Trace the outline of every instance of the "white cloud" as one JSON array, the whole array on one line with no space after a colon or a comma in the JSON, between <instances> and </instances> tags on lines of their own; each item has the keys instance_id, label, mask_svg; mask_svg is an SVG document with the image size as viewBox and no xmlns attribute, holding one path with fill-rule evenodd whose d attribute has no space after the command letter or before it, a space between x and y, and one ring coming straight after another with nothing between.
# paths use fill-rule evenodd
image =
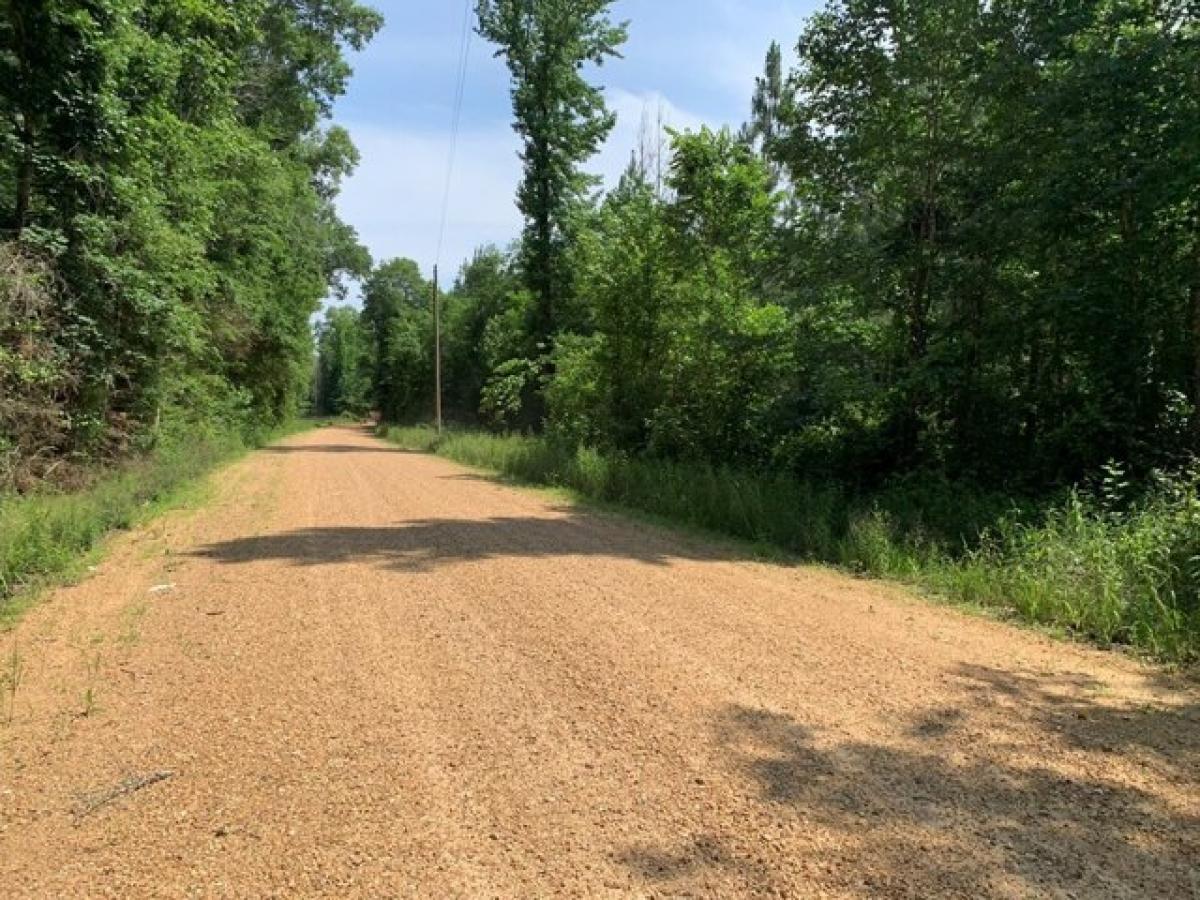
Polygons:
<instances>
[{"instance_id":1,"label":"white cloud","mask_svg":"<svg viewBox=\"0 0 1200 900\"><path fill-rule=\"evenodd\" d=\"M446 136L369 126L349 128L363 158L359 169L347 182L337 204L343 218L354 227L377 261L394 257L417 259L428 273L436 256L445 185L449 142ZM507 128L464 134L460 140L450 198L442 260L449 278L475 247L488 242L504 245L519 234L522 221L514 203L514 190L520 174L516 137Z\"/></svg>"},{"instance_id":2,"label":"white cloud","mask_svg":"<svg viewBox=\"0 0 1200 900\"><path fill-rule=\"evenodd\" d=\"M437 252L449 143L446 135L349 124L349 128L363 159L357 171L345 184L337 205L344 220L352 225L377 261L397 257L415 258L428 275ZM506 125L464 134L460 140L451 189L444 245L441 257L443 274L448 281L477 247L489 243L505 246L520 234L522 219L515 205L515 192L520 178L519 139ZM639 143L644 121L652 134L660 118L664 126L688 131L718 124L681 109L657 92L639 93L616 89L605 92L607 101L618 117L617 125L602 151L584 167L603 178L607 188L616 184Z\"/></svg>"}]
</instances>

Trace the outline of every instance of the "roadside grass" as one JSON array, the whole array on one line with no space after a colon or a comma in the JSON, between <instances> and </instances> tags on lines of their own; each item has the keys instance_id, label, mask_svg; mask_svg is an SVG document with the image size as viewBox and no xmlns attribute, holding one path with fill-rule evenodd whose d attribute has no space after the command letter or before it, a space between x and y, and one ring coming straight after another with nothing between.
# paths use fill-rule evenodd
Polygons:
<instances>
[{"instance_id":1,"label":"roadside grass","mask_svg":"<svg viewBox=\"0 0 1200 900\"><path fill-rule=\"evenodd\" d=\"M1145 498L1131 503L1077 491L1049 509L1020 508L1009 498L938 480L905 479L869 496L855 495L836 485L809 483L786 474L751 473L678 462L607 456L586 448L573 450L542 438L450 431L440 438L430 427L391 428L382 430L388 441L410 450L434 453L524 484L566 488L587 499L644 513L660 519L753 542L809 561L835 565L860 574L903 581L945 599L1067 633L1103 646L1125 646L1164 662L1187 665L1200 659L1200 475L1163 479Z\"/></svg>"},{"instance_id":2,"label":"roadside grass","mask_svg":"<svg viewBox=\"0 0 1200 900\"><path fill-rule=\"evenodd\" d=\"M285 435L314 426L316 422L306 421L248 436L233 430L180 437L161 443L155 450L99 477L95 483L81 491L0 497L0 631L12 625L38 597L39 589L76 577L91 560L104 537L153 518L167 509L187 503L201 477L239 455Z\"/></svg>"}]
</instances>

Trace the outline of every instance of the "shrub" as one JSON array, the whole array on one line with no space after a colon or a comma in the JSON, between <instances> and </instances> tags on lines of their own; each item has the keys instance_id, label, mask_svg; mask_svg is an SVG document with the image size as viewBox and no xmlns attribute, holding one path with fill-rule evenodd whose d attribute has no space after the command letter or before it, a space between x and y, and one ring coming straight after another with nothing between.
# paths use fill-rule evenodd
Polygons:
<instances>
[{"instance_id":1,"label":"shrub","mask_svg":"<svg viewBox=\"0 0 1200 900\"><path fill-rule=\"evenodd\" d=\"M1035 525L1006 521L985 537L980 547L967 556L949 578L952 590L963 599L1012 608L1027 620L1065 626L1099 642L1137 645L1164 659L1186 660L1200 657L1200 500L1197 495L1200 472L1170 478L1162 477L1144 499L1123 510L1115 509L1100 495L1073 492L1065 503L1049 510Z\"/></svg>"}]
</instances>

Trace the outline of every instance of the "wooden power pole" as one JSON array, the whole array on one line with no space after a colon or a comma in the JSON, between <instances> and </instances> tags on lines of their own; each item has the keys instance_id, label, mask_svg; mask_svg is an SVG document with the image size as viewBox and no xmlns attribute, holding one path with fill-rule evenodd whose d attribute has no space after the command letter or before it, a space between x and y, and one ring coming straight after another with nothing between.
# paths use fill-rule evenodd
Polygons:
<instances>
[{"instance_id":1,"label":"wooden power pole","mask_svg":"<svg viewBox=\"0 0 1200 900\"><path fill-rule=\"evenodd\" d=\"M438 267L435 263L433 274L433 310L435 322L435 412L437 431L440 436L443 432L442 388L442 367L441 304L438 281Z\"/></svg>"}]
</instances>

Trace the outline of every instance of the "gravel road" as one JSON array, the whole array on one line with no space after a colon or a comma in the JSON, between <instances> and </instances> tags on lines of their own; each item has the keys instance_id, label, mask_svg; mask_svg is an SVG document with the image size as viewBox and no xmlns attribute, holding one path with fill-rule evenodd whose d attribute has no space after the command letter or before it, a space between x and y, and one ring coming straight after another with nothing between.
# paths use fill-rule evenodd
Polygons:
<instances>
[{"instance_id":1,"label":"gravel road","mask_svg":"<svg viewBox=\"0 0 1200 900\"><path fill-rule=\"evenodd\" d=\"M220 472L203 502L115 540L105 561L81 584L55 592L0 640L0 673L20 673L16 696L0 695L0 895L6 897L831 897L1200 897L1200 688L1117 655L1076 647L825 570L757 563L735 547L573 507L551 494L508 488L443 460L394 450L357 429L332 427L293 438Z\"/></svg>"}]
</instances>

